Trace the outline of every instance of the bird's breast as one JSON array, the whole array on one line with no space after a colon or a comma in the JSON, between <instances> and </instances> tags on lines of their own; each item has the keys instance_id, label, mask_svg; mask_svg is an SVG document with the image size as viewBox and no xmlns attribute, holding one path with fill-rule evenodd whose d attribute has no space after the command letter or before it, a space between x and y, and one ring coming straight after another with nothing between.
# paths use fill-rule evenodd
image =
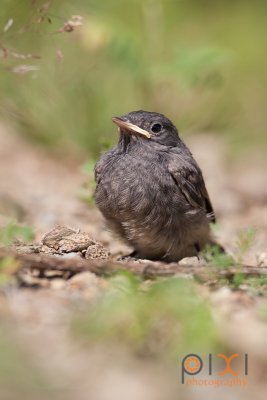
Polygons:
<instances>
[{"instance_id":1,"label":"bird's breast","mask_svg":"<svg viewBox=\"0 0 267 400\"><path fill-rule=\"evenodd\" d=\"M98 206L105 216L111 215L123 218L135 218L140 219L152 214L162 213L162 209L166 211L170 210L170 215L175 205L175 199L178 195L178 190L163 163L160 163L158 159L149 158L149 159L134 157L127 154L125 154L110 158L102 168L100 182L97 186L96 193L96 201Z\"/></svg>"}]
</instances>

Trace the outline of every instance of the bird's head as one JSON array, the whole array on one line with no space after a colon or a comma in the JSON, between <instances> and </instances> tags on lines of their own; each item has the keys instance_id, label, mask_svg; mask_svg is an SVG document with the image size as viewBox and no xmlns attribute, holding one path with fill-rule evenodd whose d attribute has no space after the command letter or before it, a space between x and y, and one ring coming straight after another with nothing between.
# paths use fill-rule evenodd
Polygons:
<instances>
[{"instance_id":1,"label":"bird's head","mask_svg":"<svg viewBox=\"0 0 267 400\"><path fill-rule=\"evenodd\" d=\"M155 112L149 112L140 110L131 112L121 117L113 117L112 120L119 128L119 131L122 136L126 136L130 141L134 139L144 140L158 143L162 145L173 147L179 143L179 138L177 129L171 121L163 115Z\"/></svg>"}]
</instances>

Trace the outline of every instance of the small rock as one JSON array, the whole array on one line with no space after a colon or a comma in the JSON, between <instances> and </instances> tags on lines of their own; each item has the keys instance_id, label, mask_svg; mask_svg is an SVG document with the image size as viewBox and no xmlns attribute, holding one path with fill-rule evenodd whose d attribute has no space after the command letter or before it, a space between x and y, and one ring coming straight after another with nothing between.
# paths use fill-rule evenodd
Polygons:
<instances>
[{"instance_id":1,"label":"small rock","mask_svg":"<svg viewBox=\"0 0 267 400\"><path fill-rule=\"evenodd\" d=\"M85 258L88 259L108 259L110 258L110 254L109 252L101 243L97 242L94 244L89 246L86 251L85 254Z\"/></svg>"},{"instance_id":2,"label":"small rock","mask_svg":"<svg viewBox=\"0 0 267 400\"><path fill-rule=\"evenodd\" d=\"M39 249L39 250L41 253L50 254L54 254L55 250L54 250L51 248L45 245L41 245Z\"/></svg>"},{"instance_id":3,"label":"small rock","mask_svg":"<svg viewBox=\"0 0 267 400\"><path fill-rule=\"evenodd\" d=\"M179 265L183 265L187 266L188 265L192 266L196 266L200 265L200 259L199 261L198 257L187 257L183 258L183 259L179 261Z\"/></svg>"},{"instance_id":4,"label":"small rock","mask_svg":"<svg viewBox=\"0 0 267 400\"><path fill-rule=\"evenodd\" d=\"M267 266L267 254L264 252L261 253L256 255L257 262L257 266L261 267L266 266Z\"/></svg>"},{"instance_id":5,"label":"small rock","mask_svg":"<svg viewBox=\"0 0 267 400\"><path fill-rule=\"evenodd\" d=\"M65 238L69 236L74 233L78 233L77 232L70 228L62 226L57 226L51 230L44 235L41 241L42 243L50 248L53 248L58 249L59 247L58 242L63 238Z\"/></svg>"},{"instance_id":6,"label":"small rock","mask_svg":"<svg viewBox=\"0 0 267 400\"><path fill-rule=\"evenodd\" d=\"M45 271L45 277L50 279L53 278L53 279L59 277L63 276L64 274L64 272L62 271L52 270L49 270Z\"/></svg>"},{"instance_id":7,"label":"small rock","mask_svg":"<svg viewBox=\"0 0 267 400\"><path fill-rule=\"evenodd\" d=\"M83 232L79 232L79 230L75 230L64 226L57 226L47 233L46 233L42 239L42 244L57 251L59 253L63 253L78 252L87 249L91 245L96 243L88 234Z\"/></svg>"},{"instance_id":8,"label":"small rock","mask_svg":"<svg viewBox=\"0 0 267 400\"><path fill-rule=\"evenodd\" d=\"M77 274L68 280L67 284L69 289L81 290L85 290L97 287L99 282L99 278L94 274L90 272L82 272Z\"/></svg>"},{"instance_id":9,"label":"small rock","mask_svg":"<svg viewBox=\"0 0 267 400\"><path fill-rule=\"evenodd\" d=\"M79 252L69 252L71 253L60 254L56 254L54 255L65 259L69 259L76 258L74 259L81 258L81 253Z\"/></svg>"},{"instance_id":10,"label":"small rock","mask_svg":"<svg viewBox=\"0 0 267 400\"><path fill-rule=\"evenodd\" d=\"M52 279L50 282L50 287L55 290L60 290L64 289L66 285L66 281L62 279L58 278L56 279Z\"/></svg>"}]
</instances>

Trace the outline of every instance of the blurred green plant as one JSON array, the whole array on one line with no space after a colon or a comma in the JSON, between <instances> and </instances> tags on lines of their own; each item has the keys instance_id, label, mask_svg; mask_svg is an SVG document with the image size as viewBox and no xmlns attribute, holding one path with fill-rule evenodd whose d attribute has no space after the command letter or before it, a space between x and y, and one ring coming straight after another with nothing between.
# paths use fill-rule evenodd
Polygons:
<instances>
[{"instance_id":1,"label":"blurred green plant","mask_svg":"<svg viewBox=\"0 0 267 400\"><path fill-rule=\"evenodd\" d=\"M34 236L31 227L18 225L13 219L9 223L2 227L0 227L0 246L7 246L12 244L16 240L20 240L24 242L31 241ZM14 276L16 272L19 267L19 264L13 257L7 256L0 259L0 285L5 285L14 282Z\"/></svg>"},{"instance_id":2,"label":"blurred green plant","mask_svg":"<svg viewBox=\"0 0 267 400\"><path fill-rule=\"evenodd\" d=\"M254 294L262 296L267 296L267 279L266 275L262 275L264 276L256 277L251 277L244 282L248 289L254 293L252 294Z\"/></svg>"},{"instance_id":3,"label":"blurred green plant","mask_svg":"<svg viewBox=\"0 0 267 400\"><path fill-rule=\"evenodd\" d=\"M221 268L228 268L236 265L236 262L233 257L226 252L222 251L222 250L219 246L215 245L207 245L203 250L201 253L207 262L213 266Z\"/></svg>"},{"instance_id":4,"label":"blurred green plant","mask_svg":"<svg viewBox=\"0 0 267 400\"><path fill-rule=\"evenodd\" d=\"M109 280L109 286L94 308L79 315L73 322L73 331L91 344L100 340L104 340L126 345L137 354L170 358L175 358L179 352L191 352L214 348L218 343L218 337L207 305L203 299L198 295L193 282L189 280L176 278L163 280L140 287L140 280L128 273L119 273Z\"/></svg>"},{"instance_id":5,"label":"blurred green plant","mask_svg":"<svg viewBox=\"0 0 267 400\"><path fill-rule=\"evenodd\" d=\"M234 6L232 2L215 3L210 0L179 2L168 0L136 0L127 2L110 0L104 2L79 0L75 2L68 0L18 2L14 0L3 0L1 5L0 36L0 88L1 92L0 109L2 117L15 124L32 139L49 145L60 154L61 149L84 151L95 157L106 143L111 144L116 140L116 133L110 122L111 116L123 114L131 110L143 108L165 113L183 130L207 130L222 132L236 149L246 145L259 146L266 142L265 128L267 122L266 107L267 103L266 76L267 59L262 38L266 36L266 4L259 0L253 3L238 0Z\"/></svg>"},{"instance_id":6,"label":"blurred green plant","mask_svg":"<svg viewBox=\"0 0 267 400\"><path fill-rule=\"evenodd\" d=\"M23 226L19 225L13 220L12 219L9 223L2 227L0 227L0 244L4 245L5 246L9 245L15 240L21 240L26 242L32 240L34 236L33 233L32 228L28 226Z\"/></svg>"},{"instance_id":7,"label":"blurred green plant","mask_svg":"<svg viewBox=\"0 0 267 400\"><path fill-rule=\"evenodd\" d=\"M230 287L232 287L234 289L239 289L241 284L242 285L243 285L245 281L245 277L243 273L242 275L242 272L238 272L236 273L235 273L231 282Z\"/></svg>"},{"instance_id":8,"label":"blurred green plant","mask_svg":"<svg viewBox=\"0 0 267 400\"><path fill-rule=\"evenodd\" d=\"M243 259L246 253L250 250L253 245L255 241L256 234L256 230L253 228L247 228L247 229L240 231L236 240L236 244L237 252L236 251L237 257L237 261L240 265L243 261Z\"/></svg>"},{"instance_id":9,"label":"blurred green plant","mask_svg":"<svg viewBox=\"0 0 267 400\"><path fill-rule=\"evenodd\" d=\"M174 62L169 65L169 72L177 73L178 72L181 77L181 84L185 83L189 87L202 88L204 89L220 87L223 83L222 71L225 65L230 61L230 57L229 53L221 48L204 47L185 48L178 51L177 55L174 59Z\"/></svg>"},{"instance_id":10,"label":"blurred green plant","mask_svg":"<svg viewBox=\"0 0 267 400\"><path fill-rule=\"evenodd\" d=\"M9 284L14 282L14 275L19 267L19 263L12 257L6 257L2 259L0 259L0 286Z\"/></svg>"}]
</instances>

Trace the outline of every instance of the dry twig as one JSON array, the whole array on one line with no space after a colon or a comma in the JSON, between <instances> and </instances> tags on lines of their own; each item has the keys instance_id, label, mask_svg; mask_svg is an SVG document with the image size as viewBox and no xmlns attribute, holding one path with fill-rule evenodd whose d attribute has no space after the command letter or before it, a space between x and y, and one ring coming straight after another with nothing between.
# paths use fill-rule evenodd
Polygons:
<instances>
[{"instance_id":1,"label":"dry twig","mask_svg":"<svg viewBox=\"0 0 267 400\"><path fill-rule=\"evenodd\" d=\"M7 256L12 256L19 262L20 266L18 272L26 269L37 270L41 273L48 271L67 272L71 276L81 272L88 271L100 276L107 276L121 270L128 271L145 279L151 279L159 277L168 277L181 274L184 275L191 275L203 281L207 281L211 279L225 278L231 280L237 273L242 274L247 277L256 276L261 276L267 274L267 267L256 267L243 265L230 267L225 269L220 269L210 265L206 266L180 265L176 263L164 264L165 263L146 261L148 262L129 262L105 260L88 260L76 258L66 258L58 256L53 256L41 254L20 254L5 250L0 250L0 260Z\"/></svg>"}]
</instances>

